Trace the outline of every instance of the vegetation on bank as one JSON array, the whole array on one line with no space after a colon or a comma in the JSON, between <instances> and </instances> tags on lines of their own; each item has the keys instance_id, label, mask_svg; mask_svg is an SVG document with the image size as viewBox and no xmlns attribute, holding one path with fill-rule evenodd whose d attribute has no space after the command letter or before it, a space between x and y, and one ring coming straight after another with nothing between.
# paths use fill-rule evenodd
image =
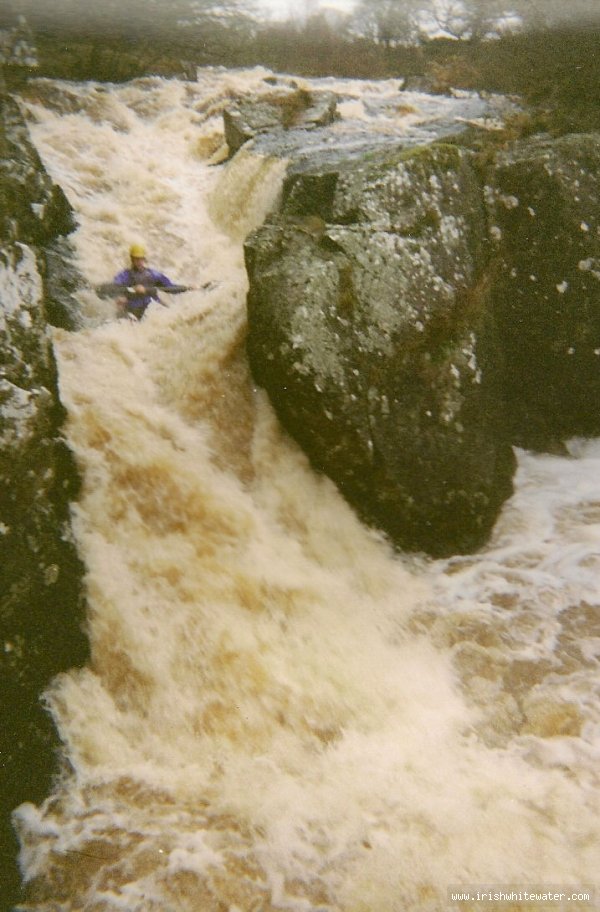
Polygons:
<instances>
[{"instance_id":1,"label":"vegetation on bank","mask_svg":"<svg viewBox=\"0 0 600 912\"><path fill-rule=\"evenodd\" d=\"M513 127L518 133L545 130L555 133L600 129L600 13L590 12L590 0L573 0L580 17L567 19L556 0L513 0L510 10L519 12L518 24L508 28L503 0L466 0L446 6L443 18L433 0L361 0L350 18L319 12L279 22L259 20L247 0L130 0L106 0L98 9L69 0L59 0L45 6L37 0L12 0L12 7L0 16L0 30L25 15L35 44L38 65L5 68L19 73L78 80L123 81L146 75L193 77L197 66L244 67L262 65L275 71L307 76L331 75L366 78L403 78L406 86L441 92L453 88L521 95L531 112ZM435 27L444 29L444 37L431 38L433 10L438 10Z\"/></svg>"}]
</instances>

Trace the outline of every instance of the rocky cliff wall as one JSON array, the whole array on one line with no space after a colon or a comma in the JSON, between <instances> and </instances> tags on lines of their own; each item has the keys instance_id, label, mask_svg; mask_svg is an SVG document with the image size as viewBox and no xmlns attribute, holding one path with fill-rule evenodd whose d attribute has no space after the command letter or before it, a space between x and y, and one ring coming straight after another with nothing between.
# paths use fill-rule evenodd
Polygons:
<instances>
[{"instance_id":1,"label":"rocky cliff wall","mask_svg":"<svg viewBox=\"0 0 600 912\"><path fill-rule=\"evenodd\" d=\"M24 800L41 801L48 792L50 780L57 770L58 737L39 697L55 674L85 660L87 645L82 629L81 570L69 533L69 504L77 485L76 473L60 436L63 414L57 391L57 379L48 321L51 308L47 285L60 286L60 262L46 254L62 243L73 227L72 213L63 194L48 178L32 145L14 98L0 95L0 521L0 695L3 721L0 736L2 847L0 854L0 881L6 909L18 896L16 845L10 824L10 812Z\"/></svg>"}]
</instances>

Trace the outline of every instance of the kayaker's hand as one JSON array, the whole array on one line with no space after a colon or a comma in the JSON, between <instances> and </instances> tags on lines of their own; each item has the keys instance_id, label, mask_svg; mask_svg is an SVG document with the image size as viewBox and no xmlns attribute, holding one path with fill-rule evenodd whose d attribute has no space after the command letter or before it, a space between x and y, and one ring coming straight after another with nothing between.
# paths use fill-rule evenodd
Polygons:
<instances>
[{"instance_id":1,"label":"kayaker's hand","mask_svg":"<svg viewBox=\"0 0 600 912\"><path fill-rule=\"evenodd\" d=\"M136 294L144 294L146 290L145 286L140 284L138 284L134 286L134 290Z\"/></svg>"}]
</instances>

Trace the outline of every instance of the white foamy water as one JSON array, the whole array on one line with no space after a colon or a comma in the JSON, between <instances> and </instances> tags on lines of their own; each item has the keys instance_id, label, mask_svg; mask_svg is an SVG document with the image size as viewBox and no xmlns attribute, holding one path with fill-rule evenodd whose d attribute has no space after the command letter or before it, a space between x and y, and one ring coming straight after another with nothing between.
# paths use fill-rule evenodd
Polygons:
<instances>
[{"instance_id":1,"label":"white foamy water","mask_svg":"<svg viewBox=\"0 0 600 912\"><path fill-rule=\"evenodd\" d=\"M146 240L153 264L182 283L218 282L211 292L193 292L153 307L139 326L113 320L113 305L81 291L82 330L54 333L62 394L68 412L67 437L83 476L82 497L74 509L75 536L86 568L91 665L58 678L47 697L65 743L66 772L43 807L24 806L17 811L29 908L38 912L269 912L395 912L448 909L447 888L455 884L594 884L599 864L599 683L600 443L575 441L567 458L521 455L516 494L506 507L491 543L477 555L440 562L402 558L358 521L329 481L317 475L280 428L263 393L251 383L244 352L246 283L241 244L244 233L259 223L277 195L284 165L244 154L228 165L216 165L223 138L220 111L229 96L264 86L262 72L203 71L197 84L153 79L108 89L45 82L31 90L32 135L47 167L68 195L81 223L74 237L81 268L93 285L118 271L130 240ZM347 110L364 117L378 85L353 82Z\"/></svg>"}]
</instances>

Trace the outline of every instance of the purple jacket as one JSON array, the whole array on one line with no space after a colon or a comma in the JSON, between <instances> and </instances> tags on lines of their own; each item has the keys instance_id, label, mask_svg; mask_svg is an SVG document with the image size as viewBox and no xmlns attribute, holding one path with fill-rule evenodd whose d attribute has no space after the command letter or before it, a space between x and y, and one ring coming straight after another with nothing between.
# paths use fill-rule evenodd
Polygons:
<instances>
[{"instance_id":1,"label":"purple jacket","mask_svg":"<svg viewBox=\"0 0 600 912\"><path fill-rule=\"evenodd\" d=\"M141 270L135 270L128 268L122 271L115 276L113 280L114 284L130 287L139 284L159 287L172 286L174 283L165 275L151 268L146 267ZM145 308L149 305L152 300L158 300L158 296L155 291L153 294L130 296L127 302L127 307L132 309Z\"/></svg>"}]
</instances>

